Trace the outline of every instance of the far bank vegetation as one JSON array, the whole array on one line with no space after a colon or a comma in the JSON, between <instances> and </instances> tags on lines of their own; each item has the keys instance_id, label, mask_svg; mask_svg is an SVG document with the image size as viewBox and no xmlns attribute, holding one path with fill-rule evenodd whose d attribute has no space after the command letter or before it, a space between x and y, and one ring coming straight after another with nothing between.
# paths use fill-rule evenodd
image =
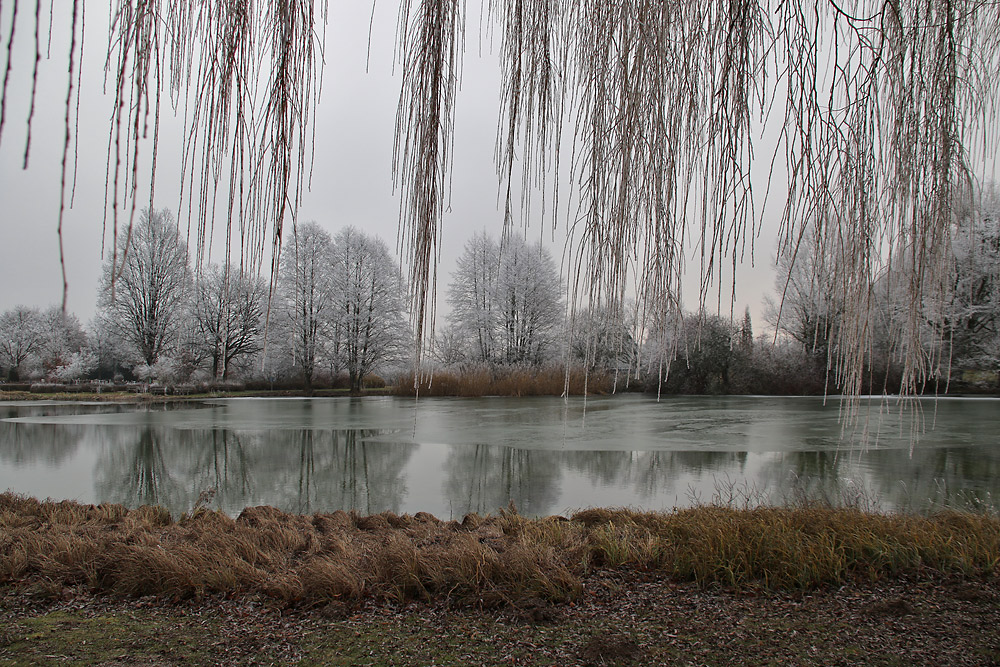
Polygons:
<instances>
[{"instance_id":1,"label":"far bank vegetation","mask_svg":"<svg viewBox=\"0 0 1000 667\"><path fill-rule=\"evenodd\" d=\"M383 241L349 226L332 236L314 222L296 225L285 244L273 289L259 277L219 266L195 264L169 210L146 210L130 236L123 231L118 243L131 249L112 286L112 263L106 263L96 317L85 327L72 313L19 306L0 314L0 392L146 391L150 388L184 394L218 391L362 392L376 390L408 395L521 396L647 391L662 394L769 394L896 393L902 389L904 360L891 335L899 318L913 315L897 291L899 278L891 273L879 276L871 288L879 306L871 320L872 340L861 375L843 375L836 361L842 352L844 307L828 273L824 245L804 237L795 262L786 257L778 262L774 293L762 322L754 322L749 312L718 315L670 310L653 313L628 300L587 306L566 300L567 289L549 250L514 233L501 240L480 232L468 241L444 290L446 304L415 378L407 290L401 265ZM915 389L927 393L1000 391L1000 195L987 187L980 206L961 213L951 248L952 290L928 300L921 314L929 357L938 360Z\"/></svg>"}]
</instances>

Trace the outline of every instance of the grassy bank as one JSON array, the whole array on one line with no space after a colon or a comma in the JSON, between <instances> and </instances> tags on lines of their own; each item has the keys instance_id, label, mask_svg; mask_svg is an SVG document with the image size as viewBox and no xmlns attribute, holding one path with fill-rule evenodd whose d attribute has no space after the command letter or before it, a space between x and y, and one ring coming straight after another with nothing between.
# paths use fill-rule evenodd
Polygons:
<instances>
[{"instance_id":1,"label":"grassy bank","mask_svg":"<svg viewBox=\"0 0 1000 667\"><path fill-rule=\"evenodd\" d=\"M566 518L527 519L512 511L486 517L470 515L459 521L442 521L428 514L363 516L344 512L298 516L267 507L248 508L237 518L201 509L174 521L164 508L44 502L7 493L0 495L0 583L28 587L42 595L76 587L93 593L182 599L210 595L259 595L285 605L320 605L335 600L446 600L498 607L529 598L561 603L579 598L583 579L596 573L623 569L653 572L672 581L746 589L807 590L830 584L920 576L929 572L974 576L993 573L1000 562L1000 519L983 515L943 513L928 517L868 514L852 509L822 507L738 509L705 507L661 513L590 509Z\"/></svg>"}]
</instances>

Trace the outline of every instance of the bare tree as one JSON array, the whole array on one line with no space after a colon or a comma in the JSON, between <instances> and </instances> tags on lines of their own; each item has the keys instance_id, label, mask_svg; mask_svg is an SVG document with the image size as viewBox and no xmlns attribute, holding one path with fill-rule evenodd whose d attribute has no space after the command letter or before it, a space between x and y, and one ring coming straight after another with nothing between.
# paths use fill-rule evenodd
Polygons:
<instances>
[{"instance_id":1,"label":"bare tree","mask_svg":"<svg viewBox=\"0 0 1000 667\"><path fill-rule=\"evenodd\" d=\"M145 209L134 229L121 229L117 242L122 249L119 265L112 256L105 262L99 305L105 317L121 341L146 365L152 367L177 345L179 332L182 327L190 283L187 248L180 236L170 210Z\"/></svg>"},{"instance_id":2,"label":"bare tree","mask_svg":"<svg viewBox=\"0 0 1000 667\"><path fill-rule=\"evenodd\" d=\"M838 269L836 258L831 255L813 229L803 235L794 254L783 253L778 256L776 264L775 288L778 295L777 304L769 300L766 318L777 331L790 337L799 343L803 348L826 365L831 344L836 344L844 308L837 285Z\"/></svg>"},{"instance_id":3,"label":"bare tree","mask_svg":"<svg viewBox=\"0 0 1000 667\"><path fill-rule=\"evenodd\" d=\"M540 243L530 245L519 235L511 235L502 246L484 233L473 237L466 245L449 287L449 302L452 307L452 323L467 339L469 347L467 351L470 360L493 364L541 364L553 350L557 333L563 322L564 308L561 297L561 282L553 259Z\"/></svg>"},{"instance_id":4,"label":"bare tree","mask_svg":"<svg viewBox=\"0 0 1000 667\"><path fill-rule=\"evenodd\" d=\"M78 318L71 313L63 311L61 307L57 305L49 308L42 314L46 338L41 355L42 366L47 375L52 375L62 379L76 379L82 375L82 371L90 361L89 354L80 355L88 345L88 339ZM65 369L72 365L74 369L71 373Z\"/></svg>"},{"instance_id":5,"label":"bare tree","mask_svg":"<svg viewBox=\"0 0 1000 667\"><path fill-rule=\"evenodd\" d=\"M465 354L471 360L490 364L496 360L498 343L497 338L500 315L496 308L497 293L499 278L499 249L496 241L485 232L480 232L472 237L466 244L462 254L457 261L457 266L449 286L448 301L451 308L452 329L459 338L464 340Z\"/></svg>"},{"instance_id":6,"label":"bare tree","mask_svg":"<svg viewBox=\"0 0 1000 667\"><path fill-rule=\"evenodd\" d=\"M595 307L573 317L571 353L574 359L587 365L590 370L602 369L626 372L623 381L627 378L629 370L635 369L638 362L639 353L638 344L635 338L635 326L633 313L623 307L613 309L605 307Z\"/></svg>"},{"instance_id":7,"label":"bare tree","mask_svg":"<svg viewBox=\"0 0 1000 667\"><path fill-rule=\"evenodd\" d=\"M500 250L500 267L496 297L500 316L499 357L509 364L540 364L553 352L558 334L564 319L564 306L562 300L562 285L556 265L550 254L540 243L528 244L520 235L510 235Z\"/></svg>"},{"instance_id":8,"label":"bare tree","mask_svg":"<svg viewBox=\"0 0 1000 667\"><path fill-rule=\"evenodd\" d=\"M292 365L302 377L307 389L311 389L316 372L327 354L333 313L333 288L330 269L332 241L328 233L313 222L293 226L293 234L283 253L278 286L278 324L276 333L268 335L270 339L283 338L292 358Z\"/></svg>"},{"instance_id":9,"label":"bare tree","mask_svg":"<svg viewBox=\"0 0 1000 667\"><path fill-rule=\"evenodd\" d=\"M1000 273L1000 196L994 184L982 198L981 205L969 207L961 217L952 244L955 262L954 285L944 306L943 321L945 328L944 336L956 363L972 367L1000 368Z\"/></svg>"},{"instance_id":10,"label":"bare tree","mask_svg":"<svg viewBox=\"0 0 1000 667\"><path fill-rule=\"evenodd\" d=\"M43 349L46 340L44 319L38 309L24 306L17 306L0 315L0 363L7 368L8 378L15 381L21 379L25 364L38 356Z\"/></svg>"},{"instance_id":11,"label":"bare tree","mask_svg":"<svg viewBox=\"0 0 1000 667\"><path fill-rule=\"evenodd\" d=\"M263 349L263 309L266 296L266 288L261 280L248 275L231 272L225 267L213 266L205 270L196 283L194 300L192 308L196 330L194 345L212 361L212 378L228 379L232 363L240 358L255 354Z\"/></svg>"},{"instance_id":12,"label":"bare tree","mask_svg":"<svg viewBox=\"0 0 1000 667\"><path fill-rule=\"evenodd\" d=\"M399 359L410 334L403 314L404 289L399 266L383 241L365 234L354 227L347 227L334 236L331 257L332 299L332 317L335 334L336 353L348 374L352 392L360 391L365 377L381 365Z\"/></svg>"}]
</instances>

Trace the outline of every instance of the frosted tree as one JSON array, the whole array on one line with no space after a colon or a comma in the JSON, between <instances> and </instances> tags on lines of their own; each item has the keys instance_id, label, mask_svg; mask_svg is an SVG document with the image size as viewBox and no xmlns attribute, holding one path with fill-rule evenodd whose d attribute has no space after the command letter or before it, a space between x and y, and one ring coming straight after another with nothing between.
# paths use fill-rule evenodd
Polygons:
<instances>
[{"instance_id":1,"label":"frosted tree","mask_svg":"<svg viewBox=\"0 0 1000 667\"><path fill-rule=\"evenodd\" d=\"M639 351L635 335L635 321L634 312L623 305L614 309L606 307L592 307L574 317L572 323L572 356L577 360L586 364L591 370L604 369L628 372L637 367Z\"/></svg>"},{"instance_id":2,"label":"frosted tree","mask_svg":"<svg viewBox=\"0 0 1000 667\"><path fill-rule=\"evenodd\" d=\"M777 302L769 300L766 318L777 331L790 337L799 343L807 352L826 363L831 344L835 344L839 331L844 308L836 282L838 274L837 262L820 239L820 231L811 228L799 241L793 253L783 253L778 256L776 266L775 288L778 295Z\"/></svg>"},{"instance_id":3,"label":"frosted tree","mask_svg":"<svg viewBox=\"0 0 1000 667\"><path fill-rule=\"evenodd\" d=\"M88 348L84 348L79 351L71 353L68 357L64 359L63 363L53 369L52 374L55 378L61 381L66 382L83 379L89 376L98 368L99 362L97 354Z\"/></svg>"},{"instance_id":4,"label":"frosted tree","mask_svg":"<svg viewBox=\"0 0 1000 667\"><path fill-rule=\"evenodd\" d=\"M20 379L27 365L36 359L42 351L46 340L46 331L44 318L38 309L25 306L17 306L0 315L0 366L6 367L8 379L15 381Z\"/></svg>"},{"instance_id":5,"label":"frosted tree","mask_svg":"<svg viewBox=\"0 0 1000 667\"><path fill-rule=\"evenodd\" d=\"M500 314L496 308L500 266L499 261L499 248L497 242L485 232L480 232L472 237L466 244L459 258L448 289L448 302L451 308L451 338L464 341L463 355L474 362L491 363L495 361L499 344L497 340ZM453 358L459 356L456 350L449 355Z\"/></svg>"},{"instance_id":6,"label":"frosted tree","mask_svg":"<svg viewBox=\"0 0 1000 667\"><path fill-rule=\"evenodd\" d=\"M979 206L970 206L959 221L952 244L955 264L954 285L944 309L945 342L950 346L954 362L960 365L995 369L1000 367L1000 358L997 354L1000 335L1000 195L994 186L987 190Z\"/></svg>"},{"instance_id":7,"label":"frosted tree","mask_svg":"<svg viewBox=\"0 0 1000 667\"><path fill-rule=\"evenodd\" d=\"M500 315L499 358L508 364L540 364L556 351L556 341L564 320L565 309L562 299L562 285L557 267L549 252L540 243L528 244L521 236L513 234L502 245L499 258L500 268L497 287L496 302Z\"/></svg>"},{"instance_id":8,"label":"frosted tree","mask_svg":"<svg viewBox=\"0 0 1000 667\"><path fill-rule=\"evenodd\" d=\"M702 314L691 314L684 319L677 344L677 356L671 363L670 372L661 378L662 388L673 393L700 394L723 394L731 392L731 378L737 356L734 346L735 328L727 318Z\"/></svg>"},{"instance_id":9,"label":"frosted tree","mask_svg":"<svg viewBox=\"0 0 1000 667\"><path fill-rule=\"evenodd\" d=\"M754 341L752 319L749 306L746 306L743 319L738 328L738 333L739 345L742 351L747 352L752 352Z\"/></svg>"},{"instance_id":10,"label":"frosted tree","mask_svg":"<svg viewBox=\"0 0 1000 667\"><path fill-rule=\"evenodd\" d=\"M410 337L403 306L405 295L399 266L383 241L368 235L353 227L347 227L334 236L331 254L331 319L334 332L335 349L341 365L347 372L352 392L360 391L365 376L384 365L399 360Z\"/></svg>"},{"instance_id":11,"label":"frosted tree","mask_svg":"<svg viewBox=\"0 0 1000 667\"><path fill-rule=\"evenodd\" d=\"M269 334L269 339L280 341L291 355L292 369L302 377L307 389L311 389L317 372L329 353L334 317L333 285L331 267L332 240L329 234L314 222L293 226L293 233L282 255L277 294L275 331Z\"/></svg>"},{"instance_id":12,"label":"frosted tree","mask_svg":"<svg viewBox=\"0 0 1000 667\"><path fill-rule=\"evenodd\" d=\"M190 293L190 279L187 248L180 235L170 210L145 209L135 227L120 230L117 241L121 253L118 258L110 257L104 264L99 303L103 316L119 339L144 366L153 367L167 354L173 352L178 344Z\"/></svg>"},{"instance_id":13,"label":"frosted tree","mask_svg":"<svg viewBox=\"0 0 1000 667\"><path fill-rule=\"evenodd\" d=\"M238 272L235 268L213 266L205 270L196 282L192 310L195 328L193 342L199 353L211 360L212 378L227 379L234 362L260 352L263 348L264 311L266 306L266 288L261 280Z\"/></svg>"},{"instance_id":14,"label":"frosted tree","mask_svg":"<svg viewBox=\"0 0 1000 667\"><path fill-rule=\"evenodd\" d=\"M466 245L449 287L448 299L452 309L451 321L456 331L468 341L467 355L471 360L484 363L514 365L518 364L539 365L554 351L556 337L563 323L564 311L561 282L554 260L540 243L528 244L520 235L512 234L501 245L484 233L473 237Z\"/></svg>"},{"instance_id":15,"label":"frosted tree","mask_svg":"<svg viewBox=\"0 0 1000 667\"><path fill-rule=\"evenodd\" d=\"M71 313L65 312L57 305L47 309L43 314L45 324L46 338L41 355L43 367L46 373L60 379L80 379L88 373L84 371L92 360L92 356L86 349L89 342L86 334L78 318ZM71 372L64 370L71 366L75 369Z\"/></svg>"}]
</instances>

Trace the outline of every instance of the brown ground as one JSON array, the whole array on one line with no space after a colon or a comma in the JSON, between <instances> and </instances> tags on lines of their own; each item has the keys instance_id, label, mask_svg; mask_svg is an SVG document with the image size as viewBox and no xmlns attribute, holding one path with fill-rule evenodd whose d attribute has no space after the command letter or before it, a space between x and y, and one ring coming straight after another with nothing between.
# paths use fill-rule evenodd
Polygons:
<instances>
[{"instance_id":1,"label":"brown ground","mask_svg":"<svg viewBox=\"0 0 1000 667\"><path fill-rule=\"evenodd\" d=\"M365 600L296 609L257 597L172 601L153 598L123 599L90 596L67 589L57 601L37 599L30 588L6 586L0 590L0 664L174 665L179 664L490 665L1000 665L1000 579L945 577L935 575L795 593L707 590L621 569L603 572L585 579L583 594L572 604L552 604L533 598L493 610L441 602L388 603Z\"/></svg>"}]
</instances>

